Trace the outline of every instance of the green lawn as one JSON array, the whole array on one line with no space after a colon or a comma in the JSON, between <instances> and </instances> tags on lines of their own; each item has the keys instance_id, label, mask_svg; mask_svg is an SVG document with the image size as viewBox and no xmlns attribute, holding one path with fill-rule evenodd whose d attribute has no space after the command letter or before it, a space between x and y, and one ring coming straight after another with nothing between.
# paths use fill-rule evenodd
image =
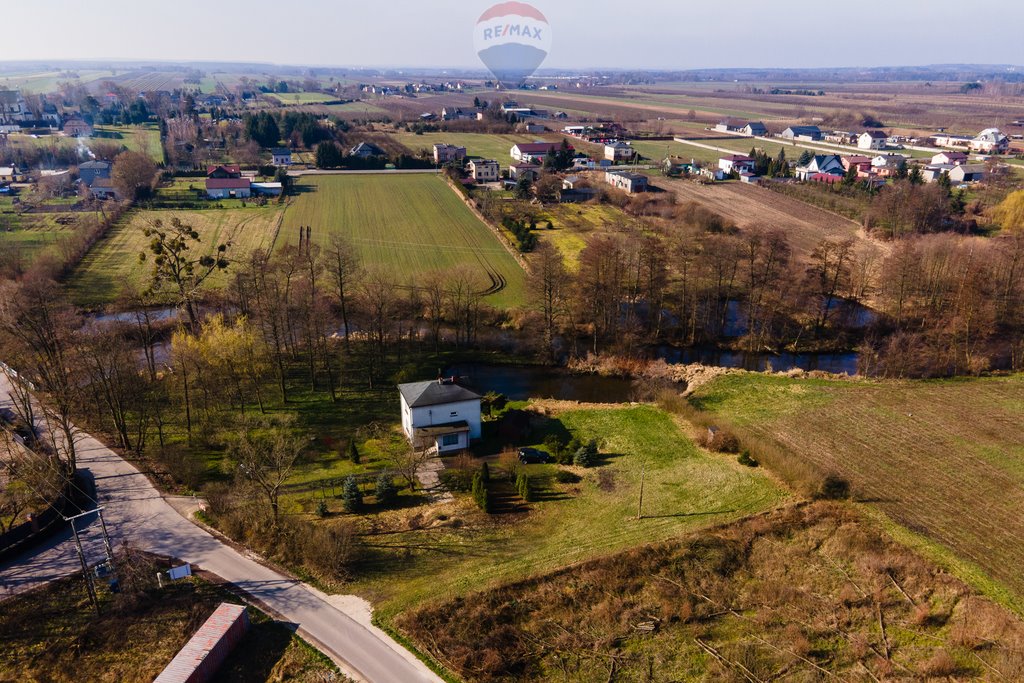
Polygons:
<instances>
[{"instance_id":1,"label":"green lawn","mask_svg":"<svg viewBox=\"0 0 1024 683\"><path fill-rule=\"evenodd\" d=\"M540 241L550 242L561 252L568 267L574 271L577 267L579 254L586 245L586 238L590 233L614 226L627 224L630 219L620 208L607 204L584 203L586 204L563 204L547 206L542 214L538 215L538 224L544 226L544 221L551 220L553 230L540 229L536 233Z\"/></svg>"},{"instance_id":2,"label":"green lawn","mask_svg":"<svg viewBox=\"0 0 1024 683\"><path fill-rule=\"evenodd\" d=\"M577 470L583 479L577 483L558 484L553 478L554 465L530 465L526 469L540 488L537 502L523 505L518 512L487 516L474 508L466 495L461 493L450 516L460 524L438 524L419 530L367 536L365 541L377 547L376 558L351 588L372 598L384 618L425 601L441 600L653 541L666 539L684 532L738 518L776 505L787 496L759 470L740 467L732 456L715 455L699 450L666 413L649 406L567 410L547 420L535 430L532 438L539 442L546 433L570 433L584 439L595 438L600 446L600 466ZM643 519L636 520L641 471L645 471ZM492 476L497 477L501 466L492 465Z\"/></svg>"},{"instance_id":3,"label":"green lawn","mask_svg":"<svg viewBox=\"0 0 1024 683\"><path fill-rule=\"evenodd\" d=\"M265 96L285 105L300 104L314 104L326 102L338 99L336 96L315 92L298 92L294 93L270 93Z\"/></svg>"},{"instance_id":4,"label":"green lawn","mask_svg":"<svg viewBox=\"0 0 1024 683\"><path fill-rule=\"evenodd\" d=\"M139 254L147 249L148 240L141 230L158 219L168 224L174 216L193 226L200 234L205 249L213 250L218 243L228 240L232 242L228 257L241 261L255 248L269 249L273 246L283 208L275 205L267 207L255 207L240 209L216 209L193 211L159 210L136 210L111 229L108 236L94 246L76 269L67 285L73 298L79 305L97 306L109 303L115 299L125 284L144 284L149 276L150 266L139 261ZM216 274L209 281L209 286L219 286L230 276L225 274Z\"/></svg>"},{"instance_id":5,"label":"green lawn","mask_svg":"<svg viewBox=\"0 0 1024 683\"><path fill-rule=\"evenodd\" d=\"M79 221L92 214L79 212L59 213L25 214L15 213L9 199L0 199L0 251L7 253L16 252L24 265L30 265L32 261L52 248L61 238L72 235ZM57 220L72 219L72 222L62 223Z\"/></svg>"},{"instance_id":6,"label":"green lawn","mask_svg":"<svg viewBox=\"0 0 1024 683\"><path fill-rule=\"evenodd\" d=\"M369 174L361 175L307 176L300 181L298 194L285 213L282 238L278 244L298 244L298 226L311 226L314 241L327 245L332 232L341 232L357 246L364 266L383 269L400 284L412 284L419 277L433 271L448 271L463 264L473 269L477 275L480 291L499 286L499 290L484 299L488 304L499 307L520 305L524 299L525 275L518 263L488 227L475 216L441 177L426 174L406 175Z\"/></svg>"},{"instance_id":7,"label":"green lawn","mask_svg":"<svg viewBox=\"0 0 1024 683\"><path fill-rule=\"evenodd\" d=\"M28 148L33 147L48 149L75 149L81 141L87 146L93 141L110 142L134 151L145 152L158 163L163 161L163 154L160 142L159 128L155 123L137 126L95 126L94 137L80 140L76 138L66 137L59 134L34 136L22 134L9 135L8 144L14 147Z\"/></svg>"}]
</instances>

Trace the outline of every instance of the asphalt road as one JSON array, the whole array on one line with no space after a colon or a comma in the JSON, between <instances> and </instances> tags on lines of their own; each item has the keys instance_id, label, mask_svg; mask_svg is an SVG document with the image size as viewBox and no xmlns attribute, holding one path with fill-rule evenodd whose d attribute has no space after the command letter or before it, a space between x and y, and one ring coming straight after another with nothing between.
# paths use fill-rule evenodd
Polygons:
<instances>
[{"instance_id":1,"label":"asphalt road","mask_svg":"<svg viewBox=\"0 0 1024 683\"><path fill-rule=\"evenodd\" d=\"M97 440L83 433L78 441L79 469L94 480L100 504L114 547L126 540L135 548L178 558L210 572L228 581L284 621L295 624L302 635L335 660L351 676L372 683L413 683L442 681L421 662L381 630L359 621L329 602L323 594L244 555L186 519L167 503L144 475ZM0 569L0 597L29 589L81 569L69 530ZM99 561L104 556L98 520L84 517L83 545L89 561ZM0 408L10 407L10 380L0 371Z\"/></svg>"}]
</instances>

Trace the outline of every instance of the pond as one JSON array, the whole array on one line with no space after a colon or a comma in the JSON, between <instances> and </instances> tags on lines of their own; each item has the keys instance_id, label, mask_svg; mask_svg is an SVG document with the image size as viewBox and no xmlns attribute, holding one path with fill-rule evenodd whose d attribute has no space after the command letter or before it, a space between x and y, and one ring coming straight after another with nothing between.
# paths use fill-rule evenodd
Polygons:
<instances>
[{"instance_id":1,"label":"pond","mask_svg":"<svg viewBox=\"0 0 1024 683\"><path fill-rule=\"evenodd\" d=\"M834 373L857 374L859 354L855 352L823 353L768 353L725 350L710 346L686 347L676 347L664 345L655 347L653 357L664 359L667 363L678 364L700 363L704 365L737 368L760 372L766 370L770 364L773 371L783 372L795 369L801 369L807 371L818 370Z\"/></svg>"},{"instance_id":2,"label":"pond","mask_svg":"<svg viewBox=\"0 0 1024 683\"><path fill-rule=\"evenodd\" d=\"M573 374L558 368L539 366L513 366L478 363L465 363L451 366L444 371L445 376L456 376L462 384L480 393L491 391L503 394L511 400L525 400L531 398L547 398L594 403L621 403L633 400L635 384L632 380L620 378Z\"/></svg>"}]
</instances>

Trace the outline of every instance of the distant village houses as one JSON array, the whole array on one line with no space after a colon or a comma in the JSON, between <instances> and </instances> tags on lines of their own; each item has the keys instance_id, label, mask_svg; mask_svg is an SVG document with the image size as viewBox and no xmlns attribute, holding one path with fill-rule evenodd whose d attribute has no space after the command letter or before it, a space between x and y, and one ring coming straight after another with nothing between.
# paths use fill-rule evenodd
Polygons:
<instances>
[{"instance_id":1,"label":"distant village houses","mask_svg":"<svg viewBox=\"0 0 1024 683\"><path fill-rule=\"evenodd\" d=\"M781 133L781 137L785 139L797 141L820 141L823 136L819 127L811 125L801 125L799 126L792 126L787 128Z\"/></svg>"},{"instance_id":2,"label":"distant village houses","mask_svg":"<svg viewBox=\"0 0 1024 683\"><path fill-rule=\"evenodd\" d=\"M858 137L858 148L868 150L882 150L886 149L888 141L888 137L883 131L877 130L867 130Z\"/></svg>"},{"instance_id":3,"label":"distant village houses","mask_svg":"<svg viewBox=\"0 0 1024 683\"><path fill-rule=\"evenodd\" d=\"M433 156L435 164L444 164L452 162L462 161L467 156L467 148L443 143L433 144Z\"/></svg>"}]
</instances>

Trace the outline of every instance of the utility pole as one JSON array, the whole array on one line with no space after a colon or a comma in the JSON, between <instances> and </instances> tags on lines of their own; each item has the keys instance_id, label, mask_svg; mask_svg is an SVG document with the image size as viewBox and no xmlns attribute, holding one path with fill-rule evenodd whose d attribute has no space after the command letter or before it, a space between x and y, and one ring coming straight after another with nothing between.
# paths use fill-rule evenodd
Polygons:
<instances>
[{"instance_id":1,"label":"utility pole","mask_svg":"<svg viewBox=\"0 0 1024 683\"><path fill-rule=\"evenodd\" d=\"M642 519L642 509L644 488L645 478L645 463L642 463L640 484L638 505L637 520Z\"/></svg>"},{"instance_id":2,"label":"utility pole","mask_svg":"<svg viewBox=\"0 0 1024 683\"><path fill-rule=\"evenodd\" d=\"M95 575L85 556L76 524L76 519L95 513L99 518L101 526L104 547L105 563L109 571L116 577L116 569L114 562L112 547L103 515L103 508L99 507L93 510L85 511L73 516L63 518L70 523L72 529L90 600L99 615L100 609L95 583Z\"/></svg>"}]
</instances>

